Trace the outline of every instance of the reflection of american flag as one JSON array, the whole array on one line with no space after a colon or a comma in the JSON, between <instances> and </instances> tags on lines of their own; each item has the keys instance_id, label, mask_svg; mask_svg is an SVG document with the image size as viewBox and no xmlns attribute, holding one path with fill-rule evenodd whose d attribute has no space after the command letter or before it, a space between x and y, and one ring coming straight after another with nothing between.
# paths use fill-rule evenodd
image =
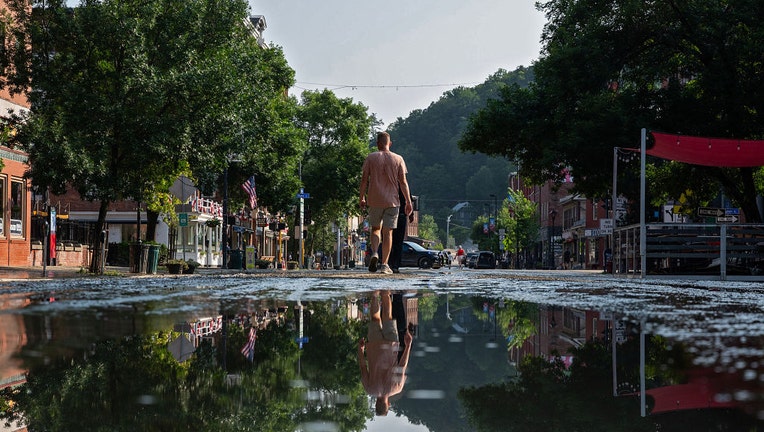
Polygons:
<instances>
[{"instance_id":1,"label":"reflection of american flag","mask_svg":"<svg viewBox=\"0 0 764 432\"><path fill-rule=\"evenodd\" d=\"M249 335L247 343L242 347L241 352L251 363L254 358L254 349L256 337L256 331L254 327L250 327Z\"/></svg>"},{"instance_id":2,"label":"reflection of american flag","mask_svg":"<svg viewBox=\"0 0 764 432\"><path fill-rule=\"evenodd\" d=\"M241 186L244 191L249 195L249 199L250 207L253 209L257 208L257 198L255 180L254 174L246 181Z\"/></svg>"}]
</instances>

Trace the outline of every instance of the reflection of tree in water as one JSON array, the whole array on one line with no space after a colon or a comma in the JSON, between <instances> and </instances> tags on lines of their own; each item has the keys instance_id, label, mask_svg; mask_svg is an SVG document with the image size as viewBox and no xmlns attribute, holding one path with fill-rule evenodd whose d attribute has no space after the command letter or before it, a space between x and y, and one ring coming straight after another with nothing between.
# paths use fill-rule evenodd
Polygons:
<instances>
[{"instance_id":1,"label":"reflection of tree in water","mask_svg":"<svg viewBox=\"0 0 764 432\"><path fill-rule=\"evenodd\" d=\"M638 398L613 398L612 391L610 357L605 346L597 344L588 344L580 350L576 350L574 363L568 370L562 361L549 362L542 358L533 356L525 357L519 367L520 375L517 379L481 386L462 389L458 395L466 407L472 426L481 431L563 431L575 430L598 431L654 431L654 426L640 417Z\"/></svg>"},{"instance_id":2,"label":"reflection of tree in water","mask_svg":"<svg viewBox=\"0 0 764 432\"><path fill-rule=\"evenodd\" d=\"M570 349L574 359L569 369L559 358L552 363L541 357L529 356L524 358L519 368L520 374L517 379L462 389L458 394L465 407L472 427L479 431L543 431L547 432L576 430L595 431L679 431L756 430L755 420L748 418L740 411L714 409L680 411L666 415L641 418L639 397L635 394L613 397L612 378L612 360L609 343L590 341L581 347ZM667 346L663 337L648 337L646 343L646 377L648 388L682 383L691 364L682 345ZM632 338L618 348L618 381L638 384L638 364L639 338Z\"/></svg>"},{"instance_id":3,"label":"reflection of tree in water","mask_svg":"<svg viewBox=\"0 0 764 432\"><path fill-rule=\"evenodd\" d=\"M272 322L269 327L258 331L254 363L250 364L238 351L246 340L244 329L234 325L228 326L227 355L227 372L220 367L221 353L208 343L202 344L189 362L179 364L166 349L168 334L158 333L95 343L88 352L29 370L25 385L3 389L0 401L0 420L13 421L23 417L30 430L147 431L208 431L249 430L294 431L302 423L315 420L336 422L342 430L361 430L369 412L357 378L357 368L350 348L356 339L355 329L342 321L340 316L316 306L320 312L312 316L311 339L302 353L294 341L294 334L289 326ZM307 398L308 390L323 397ZM295 384L304 381L308 388Z\"/></svg>"}]
</instances>

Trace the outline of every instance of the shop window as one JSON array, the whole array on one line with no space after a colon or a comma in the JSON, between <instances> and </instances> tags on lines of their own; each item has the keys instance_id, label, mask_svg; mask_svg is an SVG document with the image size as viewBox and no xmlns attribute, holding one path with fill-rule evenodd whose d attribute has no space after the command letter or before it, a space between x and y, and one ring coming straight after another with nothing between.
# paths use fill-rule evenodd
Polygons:
<instances>
[{"instance_id":1,"label":"shop window","mask_svg":"<svg viewBox=\"0 0 764 432\"><path fill-rule=\"evenodd\" d=\"M10 201L11 210L10 215L10 225L9 232L12 237L22 237L25 235L24 230L24 213L26 189L24 181L15 180L11 180Z\"/></svg>"}]
</instances>

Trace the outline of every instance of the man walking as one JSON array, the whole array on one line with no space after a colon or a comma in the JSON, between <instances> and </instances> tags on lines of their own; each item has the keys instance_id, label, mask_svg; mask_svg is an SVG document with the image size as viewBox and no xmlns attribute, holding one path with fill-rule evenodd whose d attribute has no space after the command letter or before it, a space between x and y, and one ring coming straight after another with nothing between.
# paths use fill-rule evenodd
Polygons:
<instances>
[{"instance_id":1,"label":"man walking","mask_svg":"<svg viewBox=\"0 0 764 432\"><path fill-rule=\"evenodd\" d=\"M378 132L377 137L377 143L378 151L368 155L363 165L359 199L361 209L368 208L368 219L371 226L371 249L372 253L369 265L369 272L376 272L378 263L381 272L385 274L392 274L388 261L392 244L392 231L397 225L398 215L401 204L399 198L399 189L406 201L404 206L405 214L409 215L413 212L409 187L406 176L407 171L405 162L401 156L390 151L391 142L388 132ZM378 250L380 242L382 243L382 256L378 257Z\"/></svg>"}]
</instances>

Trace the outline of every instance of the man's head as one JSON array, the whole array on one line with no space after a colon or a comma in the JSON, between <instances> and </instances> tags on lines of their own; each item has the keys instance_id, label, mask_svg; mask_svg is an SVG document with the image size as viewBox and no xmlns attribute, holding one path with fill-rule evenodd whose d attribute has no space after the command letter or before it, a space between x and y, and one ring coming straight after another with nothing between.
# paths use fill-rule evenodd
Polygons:
<instances>
[{"instance_id":1,"label":"man's head","mask_svg":"<svg viewBox=\"0 0 764 432\"><path fill-rule=\"evenodd\" d=\"M379 149L387 148L391 143L391 141L389 133L385 132L378 132L377 135L377 145Z\"/></svg>"},{"instance_id":2,"label":"man's head","mask_svg":"<svg viewBox=\"0 0 764 432\"><path fill-rule=\"evenodd\" d=\"M387 416L389 409L389 402L387 397L381 396L377 397L375 407L376 411L376 415L381 416Z\"/></svg>"}]
</instances>

